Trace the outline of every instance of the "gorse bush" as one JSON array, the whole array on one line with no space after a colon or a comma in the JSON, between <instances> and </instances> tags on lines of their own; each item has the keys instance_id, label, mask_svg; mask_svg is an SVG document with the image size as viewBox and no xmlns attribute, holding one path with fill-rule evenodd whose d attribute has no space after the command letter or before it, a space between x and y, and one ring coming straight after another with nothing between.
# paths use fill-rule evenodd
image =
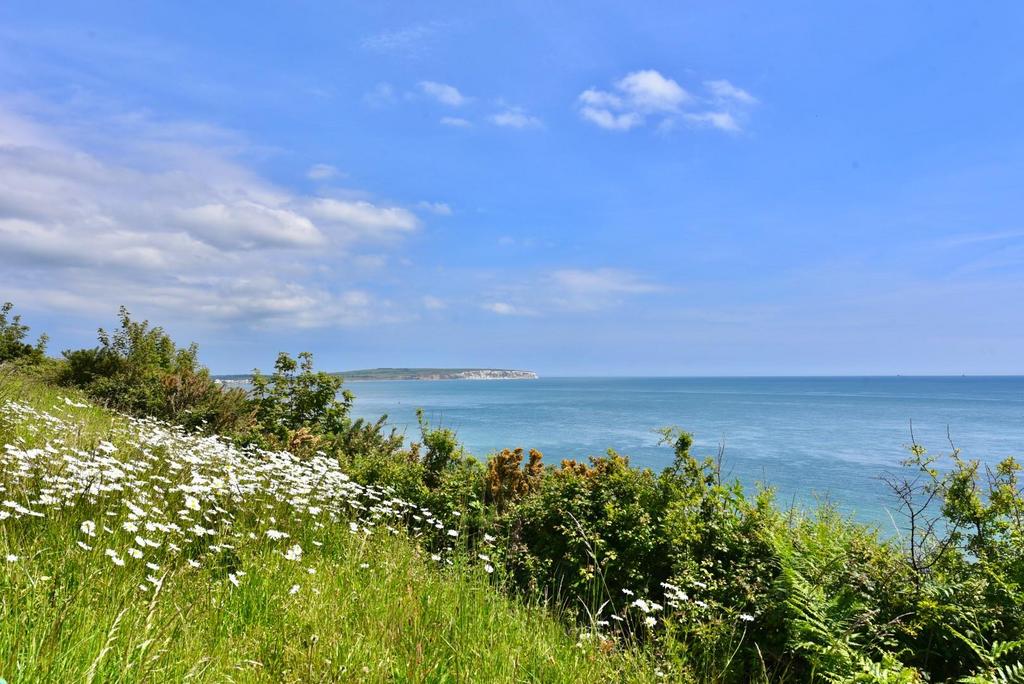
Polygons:
<instances>
[{"instance_id":1,"label":"gorse bush","mask_svg":"<svg viewBox=\"0 0 1024 684\"><path fill-rule=\"evenodd\" d=\"M311 355L280 355L271 376L254 373L251 391L223 390L198 363L195 346L179 350L161 329L134 322L122 311L122 329L112 336L101 331L99 348L68 353L60 377L99 401L135 415L160 417L192 428L219 429L250 450L231 451L237 459L285 458L297 468L341 469L366 490L387 499L402 514L385 525L390 534L409 535L434 562L475 563L493 587L555 611L579 635L579 648L655 659L661 677L672 681L1018 682L1024 673L1024 495L1019 462L1008 458L992 468L963 457L957 449L940 459L913 443L901 474L888 477L899 519L898 534L888 537L845 518L828 505L809 511L779 508L767 487L751 493L722 477L721 456L700 457L692 453L693 436L679 429L665 429L661 436L674 455L672 465L659 472L631 467L628 457L611 450L584 463L566 460L550 466L536 450L504 449L481 461L466 453L453 430L432 424L418 412L419 432L409 445L382 420L371 422L351 419L352 396L335 376L314 370ZM152 464L181 461L167 452L151 453ZM324 496L312 488L294 501ZM243 511L216 503L233 516Z\"/></svg>"}]
</instances>

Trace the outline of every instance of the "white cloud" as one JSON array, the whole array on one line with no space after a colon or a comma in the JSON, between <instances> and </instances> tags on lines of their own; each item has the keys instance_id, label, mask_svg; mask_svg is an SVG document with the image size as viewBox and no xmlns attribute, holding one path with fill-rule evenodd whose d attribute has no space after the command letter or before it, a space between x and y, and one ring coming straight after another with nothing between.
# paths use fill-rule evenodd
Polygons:
<instances>
[{"instance_id":1,"label":"white cloud","mask_svg":"<svg viewBox=\"0 0 1024 684\"><path fill-rule=\"evenodd\" d=\"M449 216L453 214L453 211L447 203L441 202L435 202L421 201L416 206L421 209L437 215L445 216Z\"/></svg>"},{"instance_id":2,"label":"white cloud","mask_svg":"<svg viewBox=\"0 0 1024 684\"><path fill-rule=\"evenodd\" d=\"M686 120L696 125L704 125L713 127L727 132L734 133L739 132L741 128L733 116L729 112L711 111L696 113L688 113L684 115Z\"/></svg>"},{"instance_id":3,"label":"white cloud","mask_svg":"<svg viewBox=\"0 0 1024 684\"><path fill-rule=\"evenodd\" d=\"M312 180L325 180L336 177L340 175L338 169L331 165L322 163L318 163L310 167L307 172L307 177Z\"/></svg>"},{"instance_id":4,"label":"white cloud","mask_svg":"<svg viewBox=\"0 0 1024 684\"><path fill-rule=\"evenodd\" d=\"M728 81L724 80L712 80L703 82L714 97L724 101L731 100L744 105L750 105L757 104L758 100L748 92L735 86Z\"/></svg>"},{"instance_id":5,"label":"white cloud","mask_svg":"<svg viewBox=\"0 0 1024 684\"><path fill-rule=\"evenodd\" d=\"M121 302L154 314L258 325L269 323L300 326L357 324L395 318L389 304L346 282L345 260L354 265L361 256L355 251L364 244L396 239L418 229L419 219L408 209L357 199L348 200L297 195L275 186L238 160L239 140L202 125L160 122L134 114L90 121L76 114L60 129L0 103L0 130L31 132L9 136L0 147L0 291L36 307L49 302L55 307L111 313ZM334 284L328 288L313 276L324 262L330 265ZM101 155L86 145L94 139Z\"/></svg>"},{"instance_id":6,"label":"white cloud","mask_svg":"<svg viewBox=\"0 0 1024 684\"><path fill-rule=\"evenodd\" d=\"M453 127L467 128L472 126L471 122L465 118L444 116L440 120L440 124Z\"/></svg>"},{"instance_id":7,"label":"white cloud","mask_svg":"<svg viewBox=\"0 0 1024 684\"><path fill-rule=\"evenodd\" d=\"M240 200L229 203L221 202L179 209L176 213L179 222L189 233L213 246L224 249L255 249L267 247L309 247L323 245L326 241L324 236L308 218L287 209L266 206L249 200Z\"/></svg>"},{"instance_id":8,"label":"white cloud","mask_svg":"<svg viewBox=\"0 0 1024 684\"><path fill-rule=\"evenodd\" d=\"M650 119L656 119L659 131L671 130L677 121L684 121L696 126L706 126L733 133L741 130L740 120L748 108L758 101L746 91L725 80L704 81L704 85L710 95L706 97L695 97L674 80L666 77L656 70L633 71L615 82L611 90L590 88L581 92L577 99L581 118L607 130L625 131L642 126ZM701 106L715 108L705 111L693 111Z\"/></svg>"},{"instance_id":9,"label":"white cloud","mask_svg":"<svg viewBox=\"0 0 1024 684\"><path fill-rule=\"evenodd\" d=\"M522 108L516 107L509 107L502 111L489 117L491 122L499 126L521 129L542 128L543 124L542 120L538 117L527 114Z\"/></svg>"},{"instance_id":10,"label":"white cloud","mask_svg":"<svg viewBox=\"0 0 1024 684\"><path fill-rule=\"evenodd\" d=\"M422 81L418 84L421 91L442 104L453 107L459 107L467 103L469 99L453 86L446 84L433 81Z\"/></svg>"},{"instance_id":11,"label":"white cloud","mask_svg":"<svg viewBox=\"0 0 1024 684\"><path fill-rule=\"evenodd\" d=\"M358 240L375 240L386 239L414 231L419 227L419 221L413 213L401 207L382 207L363 200L345 200L330 198L317 198L306 201L305 206L309 215L327 227L335 228L332 234L346 242Z\"/></svg>"},{"instance_id":12,"label":"white cloud","mask_svg":"<svg viewBox=\"0 0 1024 684\"><path fill-rule=\"evenodd\" d=\"M486 303L482 305L484 309L500 315L560 315L567 312L584 313L612 308L623 305L628 299L663 292L663 287L629 271L612 268L590 269L559 269L512 284L504 283L484 295Z\"/></svg>"},{"instance_id":13,"label":"white cloud","mask_svg":"<svg viewBox=\"0 0 1024 684\"><path fill-rule=\"evenodd\" d=\"M442 22L427 22L381 32L364 38L361 42L363 49L383 54L391 54L408 57L420 57L426 53L430 44L443 30L447 26Z\"/></svg>"},{"instance_id":14,"label":"white cloud","mask_svg":"<svg viewBox=\"0 0 1024 684\"><path fill-rule=\"evenodd\" d=\"M485 303L481 308L496 314L506 316L523 316L532 315L532 311L528 309L505 302L497 302Z\"/></svg>"},{"instance_id":15,"label":"white cloud","mask_svg":"<svg viewBox=\"0 0 1024 684\"><path fill-rule=\"evenodd\" d=\"M629 112L617 114L605 109L596 108L588 106L584 106L581 110L581 115L586 119L605 129L614 130L628 130L643 123L644 119L638 112Z\"/></svg>"},{"instance_id":16,"label":"white cloud","mask_svg":"<svg viewBox=\"0 0 1024 684\"><path fill-rule=\"evenodd\" d=\"M630 73L615 84L616 88L624 94L633 108L645 112L670 112L677 111L680 106L691 98L689 94L675 81L665 77L655 70L644 70Z\"/></svg>"}]
</instances>

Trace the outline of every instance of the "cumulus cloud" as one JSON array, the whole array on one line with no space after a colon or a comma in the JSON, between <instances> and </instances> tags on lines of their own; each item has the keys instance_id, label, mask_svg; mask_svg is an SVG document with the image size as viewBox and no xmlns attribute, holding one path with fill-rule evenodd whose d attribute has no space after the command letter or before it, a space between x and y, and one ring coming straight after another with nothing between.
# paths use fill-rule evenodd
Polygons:
<instances>
[{"instance_id":1,"label":"cumulus cloud","mask_svg":"<svg viewBox=\"0 0 1024 684\"><path fill-rule=\"evenodd\" d=\"M519 129L524 129L539 128L543 127L543 123L541 119L535 116L530 115L523 109L519 107L509 107L489 117L493 124L504 127L509 127Z\"/></svg>"},{"instance_id":2,"label":"cumulus cloud","mask_svg":"<svg viewBox=\"0 0 1024 684\"><path fill-rule=\"evenodd\" d=\"M467 128L472 126L472 123L467 119L459 117L453 117L445 116L439 120L442 125L461 128Z\"/></svg>"},{"instance_id":3,"label":"cumulus cloud","mask_svg":"<svg viewBox=\"0 0 1024 684\"><path fill-rule=\"evenodd\" d=\"M651 120L656 121L660 130L669 130L680 121L696 127L707 126L734 133L741 130L740 119L747 109L758 102L750 93L724 80L704 81L705 94L697 95L690 93L677 82L655 70L642 70L630 73L614 82L610 90L592 88L583 91L577 98L580 116L585 120L607 130L625 131L642 126Z\"/></svg>"},{"instance_id":4,"label":"cumulus cloud","mask_svg":"<svg viewBox=\"0 0 1024 684\"><path fill-rule=\"evenodd\" d=\"M420 81L418 85L422 92L442 104L453 107L459 107L469 102L469 98L463 95L456 87L446 84L433 81Z\"/></svg>"},{"instance_id":5,"label":"cumulus cloud","mask_svg":"<svg viewBox=\"0 0 1024 684\"><path fill-rule=\"evenodd\" d=\"M270 183L238 160L237 150L209 144L218 137L205 127L173 123L163 125L143 117L126 116L88 123L89 137L101 139L100 154L82 142L82 135L67 139L64 131L0 104L0 132L0 152L0 289L23 301L91 311L99 307L109 314L118 304L141 305L160 312L258 324L266 322L304 326L357 324L395 316L388 306L340 276L330 288L310 276L325 259L333 265L357 260L360 245L394 241L419 229L419 218L406 208L363 200L295 195Z\"/></svg>"}]
</instances>

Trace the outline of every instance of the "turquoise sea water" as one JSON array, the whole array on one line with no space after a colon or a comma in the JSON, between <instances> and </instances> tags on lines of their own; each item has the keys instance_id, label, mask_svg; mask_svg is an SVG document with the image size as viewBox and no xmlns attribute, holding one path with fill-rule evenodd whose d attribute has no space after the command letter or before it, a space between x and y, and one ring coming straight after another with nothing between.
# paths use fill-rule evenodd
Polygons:
<instances>
[{"instance_id":1,"label":"turquoise sea water","mask_svg":"<svg viewBox=\"0 0 1024 684\"><path fill-rule=\"evenodd\" d=\"M657 444L656 428L676 424L694 433L697 454L716 454L720 442L725 444L725 472L748 485L763 481L776 487L780 500L808 503L826 497L859 519L892 529L888 511L893 502L879 476L897 469L911 439L911 420L917 441L933 452L949 452L947 430L964 455L993 463L1009 455L1024 458L1024 377L845 377L837 378L543 378L533 381L421 381L355 382L346 384L356 395L355 415L374 418L386 413L390 423L411 438L417 435L415 409L421 406L433 423L452 427L470 452L480 457L505 447L537 448L551 464L563 458L583 459L611 448L631 457L632 464L660 469L671 463L671 449Z\"/></svg>"}]
</instances>

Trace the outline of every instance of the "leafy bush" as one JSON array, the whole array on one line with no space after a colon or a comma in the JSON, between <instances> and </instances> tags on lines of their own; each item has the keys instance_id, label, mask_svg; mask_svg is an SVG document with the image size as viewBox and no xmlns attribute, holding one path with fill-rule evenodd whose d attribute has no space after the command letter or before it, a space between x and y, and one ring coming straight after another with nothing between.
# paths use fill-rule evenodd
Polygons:
<instances>
[{"instance_id":1,"label":"leafy bush","mask_svg":"<svg viewBox=\"0 0 1024 684\"><path fill-rule=\"evenodd\" d=\"M58 379L63 384L81 388L94 399L108 406L130 414L154 416L176 422L190 428L203 428L211 432L234 433L247 429L253 420L253 409L241 389L223 389L198 362L198 347L194 344L179 349L162 327L150 327L148 321L134 322L126 308L121 307L119 313L120 327L112 333L100 328L98 332L99 347L64 351L65 362Z\"/></svg>"},{"instance_id":2,"label":"leafy bush","mask_svg":"<svg viewBox=\"0 0 1024 684\"><path fill-rule=\"evenodd\" d=\"M33 363L41 361L44 356L48 337L44 334L39 337L34 345L26 341L30 328L26 325L22 324L20 315L10 315L13 308L12 302L5 302L0 308L0 364L11 361L20 361L26 363Z\"/></svg>"},{"instance_id":3,"label":"leafy bush","mask_svg":"<svg viewBox=\"0 0 1024 684\"><path fill-rule=\"evenodd\" d=\"M343 378L321 371L313 371L313 355L308 352L300 352L296 360L282 351L276 359L273 373L268 377L254 369L250 395L256 406L256 423L254 433L258 438L275 446L287 447L300 452L309 453L319 448L324 437L344 434L351 425L349 414L354 396L349 391L340 392Z\"/></svg>"}]
</instances>

